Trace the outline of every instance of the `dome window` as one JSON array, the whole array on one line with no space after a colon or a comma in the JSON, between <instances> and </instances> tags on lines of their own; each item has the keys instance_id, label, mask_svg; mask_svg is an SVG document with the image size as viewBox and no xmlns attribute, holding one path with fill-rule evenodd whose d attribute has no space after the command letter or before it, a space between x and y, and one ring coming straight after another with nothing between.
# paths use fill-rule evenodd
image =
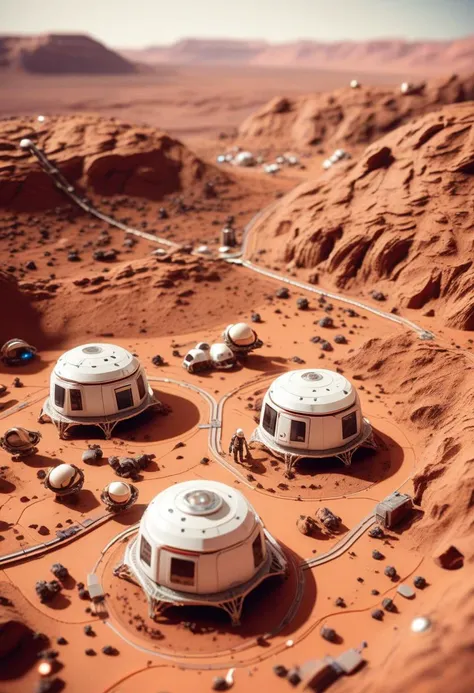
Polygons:
<instances>
[{"instance_id":1,"label":"dome window","mask_svg":"<svg viewBox=\"0 0 474 693\"><path fill-rule=\"evenodd\" d=\"M133 406L133 399L131 387L128 386L124 388L115 390L115 395L118 409L121 410L129 408Z\"/></svg>"},{"instance_id":2,"label":"dome window","mask_svg":"<svg viewBox=\"0 0 474 693\"><path fill-rule=\"evenodd\" d=\"M354 411L349 414L342 417L342 430L343 438L345 439L354 435L357 433L357 419L356 412Z\"/></svg>"},{"instance_id":3,"label":"dome window","mask_svg":"<svg viewBox=\"0 0 474 693\"><path fill-rule=\"evenodd\" d=\"M276 410L271 407L270 405L266 404L263 418L262 423L263 428L271 435L274 436L275 434L277 418L277 414Z\"/></svg>"},{"instance_id":4,"label":"dome window","mask_svg":"<svg viewBox=\"0 0 474 693\"><path fill-rule=\"evenodd\" d=\"M304 421L292 420L291 423L290 440L294 442L305 442L306 438L306 422Z\"/></svg>"},{"instance_id":5,"label":"dome window","mask_svg":"<svg viewBox=\"0 0 474 693\"><path fill-rule=\"evenodd\" d=\"M254 563L254 567L257 568L260 566L263 561L264 557L263 549L262 540L261 534L259 533L254 540L252 544L252 548Z\"/></svg>"},{"instance_id":6,"label":"dome window","mask_svg":"<svg viewBox=\"0 0 474 693\"><path fill-rule=\"evenodd\" d=\"M171 566L170 579L173 583L185 585L194 585L195 579L195 562L190 560L172 557L171 560Z\"/></svg>"},{"instance_id":7,"label":"dome window","mask_svg":"<svg viewBox=\"0 0 474 693\"><path fill-rule=\"evenodd\" d=\"M55 405L60 408L64 408L65 400L65 390L66 389L61 386L56 384L54 390L54 397Z\"/></svg>"},{"instance_id":8,"label":"dome window","mask_svg":"<svg viewBox=\"0 0 474 693\"><path fill-rule=\"evenodd\" d=\"M142 535L140 545L140 558L146 565L151 566L151 546L144 536Z\"/></svg>"},{"instance_id":9,"label":"dome window","mask_svg":"<svg viewBox=\"0 0 474 693\"><path fill-rule=\"evenodd\" d=\"M78 389L71 389L69 392L71 408L72 411L82 411L83 407L82 402L82 392Z\"/></svg>"},{"instance_id":10,"label":"dome window","mask_svg":"<svg viewBox=\"0 0 474 693\"><path fill-rule=\"evenodd\" d=\"M140 400L142 400L146 393L146 391L144 383L143 376L140 374L137 379L137 386Z\"/></svg>"}]
</instances>

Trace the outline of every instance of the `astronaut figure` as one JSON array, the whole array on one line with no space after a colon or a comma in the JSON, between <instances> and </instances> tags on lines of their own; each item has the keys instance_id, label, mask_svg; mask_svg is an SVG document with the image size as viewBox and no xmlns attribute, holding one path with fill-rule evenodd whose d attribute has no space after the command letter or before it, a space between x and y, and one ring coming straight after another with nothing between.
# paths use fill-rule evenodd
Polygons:
<instances>
[{"instance_id":1,"label":"astronaut figure","mask_svg":"<svg viewBox=\"0 0 474 693\"><path fill-rule=\"evenodd\" d=\"M245 438L244 431L240 428L238 428L232 437L229 448L229 453L233 452L234 460L235 463L243 463L244 459L244 447L245 449L245 455L247 458L249 454L249 450L247 442Z\"/></svg>"}]
</instances>

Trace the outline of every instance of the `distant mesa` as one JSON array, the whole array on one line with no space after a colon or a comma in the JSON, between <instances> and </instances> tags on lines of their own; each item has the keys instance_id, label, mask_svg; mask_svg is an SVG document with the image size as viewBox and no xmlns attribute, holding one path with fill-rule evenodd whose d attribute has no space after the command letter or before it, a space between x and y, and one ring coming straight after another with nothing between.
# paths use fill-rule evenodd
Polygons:
<instances>
[{"instance_id":1,"label":"distant mesa","mask_svg":"<svg viewBox=\"0 0 474 693\"><path fill-rule=\"evenodd\" d=\"M302 68L334 70L356 70L367 73L414 74L445 74L470 71L474 62L474 35L451 41L409 41L393 39L382 40L322 42L305 40L276 44L271 44L265 41L252 41L229 39L206 39L188 38L180 40L169 46L152 46L142 49L124 49L119 51L125 58L152 64L221 65Z\"/></svg>"},{"instance_id":2,"label":"distant mesa","mask_svg":"<svg viewBox=\"0 0 474 693\"><path fill-rule=\"evenodd\" d=\"M116 52L107 48L101 43L86 35L60 34L49 34L37 36L0 36L0 68L35 74L79 74L116 75L131 74L139 71L139 67Z\"/></svg>"}]
</instances>

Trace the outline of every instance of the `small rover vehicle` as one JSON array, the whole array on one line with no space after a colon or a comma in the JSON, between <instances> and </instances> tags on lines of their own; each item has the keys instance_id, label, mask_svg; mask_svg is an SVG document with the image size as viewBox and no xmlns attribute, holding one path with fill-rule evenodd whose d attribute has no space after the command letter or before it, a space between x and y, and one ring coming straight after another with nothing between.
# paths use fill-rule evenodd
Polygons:
<instances>
[{"instance_id":1,"label":"small rover vehicle","mask_svg":"<svg viewBox=\"0 0 474 693\"><path fill-rule=\"evenodd\" d=\"M183 361L183 366L188 372L192 374L204 371L212 368L211 351L209 344L205 343L198 343L194 348L188 351Z\"/></svg>"},{"instance_id":2,"label":"small rover vehicle","mask_svg":"<svg viewBox=\"0 0 474 693\"><path fill-rule=\"evenodd\" d=\"M14 338L5 343L2 348L0 354L1 360L7 365L20 365L25 364L34 358L37 352L36 348L30 345L22 339Z\"/></svg>"}]
</instances>

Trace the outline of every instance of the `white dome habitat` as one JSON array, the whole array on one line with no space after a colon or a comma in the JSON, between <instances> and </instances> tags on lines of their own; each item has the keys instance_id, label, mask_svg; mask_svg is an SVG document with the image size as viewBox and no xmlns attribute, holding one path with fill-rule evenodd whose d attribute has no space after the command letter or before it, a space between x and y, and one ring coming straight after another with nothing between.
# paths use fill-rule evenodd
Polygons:
<instances>
[{"instance_id":1,"label":"white dome habitat","mask_svg":"<svg viewBox=\"0 0 474 693\"><path fill-rule=\"evenodd\" d=\"M265 531L262 522L251 505L239 491L220 482L193 480L171 486L156 496L148 506L141 520L138 534L127 547L123 564L118 570L118 575L135 581L142 587L149 601L151 614L161 611L170 606L187 604L217 606L226 610L237 624L241 613L243 598L267 577L286 573L287 562L274 539Z\"/></svg>"},{"instance_id":2,"label":"white dome habitat","mask_svg":"<svg viewBox=\"0 0 474 693\"><path fill-rule=\"evenodd\" d=\"M287 372L275 379L265 394L262 406L259 425L252 435L252 441L260 443L276 454L284 457L289 473L298 459L305 457L325 458L335 456L342 460L346 466L350 464L354 450L363 445L370 447L375 447L372 435L372 430L369 421L363 418L358 394L351 382L341 374L325 369L304 369Z\"/></svg>"},{"instance_id":3,"label":"white dome habitat","mask_svg":"<svg viewBox=\"0 0 474 693\"><path fill-rule=\"evenodd\" d=\"M61 438L65 436L70 427L80 425L95 425L100 427L108 439L118 421L133 417L157 403L142 366L137 358L121 346L102 343L94 343L76 347L65 353L59 358L51 374L50 383L50 394L43 407L39 421L53 421L57 427Z\"/></svg>"}]
</instances>

